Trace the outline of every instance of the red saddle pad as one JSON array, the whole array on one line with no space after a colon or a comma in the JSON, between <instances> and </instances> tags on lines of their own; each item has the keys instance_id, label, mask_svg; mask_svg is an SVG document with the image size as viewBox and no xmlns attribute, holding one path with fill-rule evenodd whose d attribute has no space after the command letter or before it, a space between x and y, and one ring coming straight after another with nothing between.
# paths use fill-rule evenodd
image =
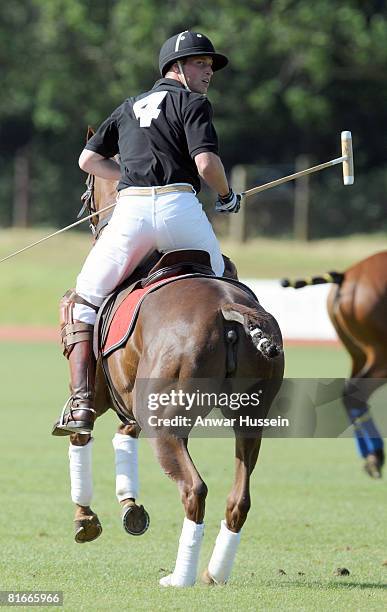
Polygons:
<instances>
[{"instance_id":1,"label":"red saddle pad","mask_svg":"<svg viewBox=\"0 0 387 612\"><path fill-rule=\"evenodd\" d=\"M102 349L103 356L114 349L119 347L129 336L133 330L136 319L142 302L146 295L151 292L157 287L172 281L171 278L159 280L144 288L138 288L131 292L122 302L115 313L110 325L106 340Z\"/></svg>"}]
</instances>

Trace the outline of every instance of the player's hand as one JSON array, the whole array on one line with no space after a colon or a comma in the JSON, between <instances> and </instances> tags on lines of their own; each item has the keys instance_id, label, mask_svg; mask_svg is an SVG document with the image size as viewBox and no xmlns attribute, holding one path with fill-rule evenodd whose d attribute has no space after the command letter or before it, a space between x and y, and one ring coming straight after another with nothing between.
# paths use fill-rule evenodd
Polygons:
<instances>
[{"instance_id":1,"label":"player's hand","mask_svg":"<svg viewBox=\"0 0 387 612\"><path fill-rule=\"evenodd\" d=\"M242 198L242 194L235 194L231 188L229 192L226 196L220 196L219 194L215 204L215 208L216 212L223 213L236 213L239 211Z\"/></svg>"}]
</instances>

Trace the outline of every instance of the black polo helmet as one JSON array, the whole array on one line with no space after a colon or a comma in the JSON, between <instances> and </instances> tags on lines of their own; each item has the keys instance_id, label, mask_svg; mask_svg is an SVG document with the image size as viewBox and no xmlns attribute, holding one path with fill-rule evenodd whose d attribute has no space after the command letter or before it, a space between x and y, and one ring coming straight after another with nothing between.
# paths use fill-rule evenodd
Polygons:
<instances>
[{"instance_id":1,"label":"black polo helmet","mask_svg":"<svg viewBox=\"0 0 387 612\"><path fill-rule=\"evenodd\" d=\"M228 57L216 52L212 43L206 36L197 32L185 31L171 37L162 45L159 56L159 66L162 77L164 76L171 65L180 59L193 56L211 56L213 60L212 70L216 71L222 69L228 64Z\"/></svg>"}]
</instances>

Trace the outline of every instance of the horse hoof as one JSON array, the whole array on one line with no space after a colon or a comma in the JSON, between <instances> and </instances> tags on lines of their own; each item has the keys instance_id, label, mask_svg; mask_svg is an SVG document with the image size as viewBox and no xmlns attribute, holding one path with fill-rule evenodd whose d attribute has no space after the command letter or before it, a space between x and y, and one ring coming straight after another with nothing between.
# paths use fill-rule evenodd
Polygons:
<instances>
[{"instance_id":1,"label":"horse hoof","mask_svg":"<svg viewBox=\"0 0 387 612\"><path fill-rule=\"evenodd\" d=\"M169 587L167 586L172 586L172 574L170 574L160 579L159 582L160 586Z\"/></svg>"},{"instance_id":2,"label":"horse hoof","mask_svg":"<svg viewBox=\"0 0 387 612\"><path fill-rule=\"evenodd\" d=\"M376 479L380 479L382 476L382 470L383 462L379 454L373 453L368 455L365 461L364 468L365 472L372 478Z\"/></svg>"},{"instance_id":3,"label":"horse hoof","mask_svg":"<svg viewBox=\"0 0 387 612\"><path fill-rule=\"evenodd\" d=\"M140 506L136 505L134 502L130 502L122 507L122 524L124 529L128 534L136 536L142 535L146 532L149 527L150 521L149 515L142 505Z\"/></svg>"},{"instance_id":4,"label":"horse hoof","mask_svg":"<svg viewBox=\"0 0 387 612\"><path fill-rule=\"evenodd\" d=\"M75 543L81 543L90 542L96 539L101 535L102 531L102 527L96 514L80 519L74 519L75 533Z\"/></svg>"},{"instance_id":5,"label":"horse hoof","mask_svg":"<svg viewBox=\"0 0 387 612\"><path fill-rule=\"evenodd\" d=\"M164 577L159 580L159 585L165 587L171 587L182 588L194 586L195 580L194 581L190 581L186 583L183 581L178 584L176 584L173 573L170 574Z\"/></svg>"},{"instance_id":6,"label":"horse hoof","mask_svg":"<svg viewBox=\"0 0 387 612\"><path fill-rule=\"evenodd\" d=\"M202 574L201 577L202 582L207 585L210 586L216 585L216 583L210 574L207 568Z\"/></svg>"}]
</instances>

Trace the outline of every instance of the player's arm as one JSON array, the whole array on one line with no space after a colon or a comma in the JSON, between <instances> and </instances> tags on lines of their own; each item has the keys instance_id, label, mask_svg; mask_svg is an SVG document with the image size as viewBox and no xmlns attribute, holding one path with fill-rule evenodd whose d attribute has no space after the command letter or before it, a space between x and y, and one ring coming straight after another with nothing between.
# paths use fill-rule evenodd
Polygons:
<instances>
[{"instance_id":1,"label":"player's arm","mask_svg":"<svg viewBox=\"0 0 387 612\"><path fill-rule=\"evenodd\" d=\"M90 174L92 174L101 178L111 180L120 180L121 176L120 167L118 163L114 159L106 158L95 152L85 148L82 152L79 158L79 165L81 169Z\"/></svg>"},{"instance_id":2,"label":"player's arm","mask_svg":"<svg viewBox=\"0 0 387 612\"><path fill-rule=\"evenodd\" d=\"M212 189L218 194L218 196L215 206L216 211L224 213L237 212L240 207L241 195L235 194L229 186L223 165L220 158L217 153L217 137L215 129L212 123L212 111L211 106L206 99L196 98L187 108L185 114L185 129L189 151L195 162L199 175L207 184Z\"/></svg>"},{"instance_id":3,"label":"player's arm","mask_svg":"<svg viewBox=\"0 0 387 612\"><path fill-rule=\"evenodd\" d=\"M242 197L241 194L235 194L228 184L223 165L218 155L211 152L200 152L194 159L200 176L208 185L212 189L218 193L218 197L215 206L216 211L222 213L235 213L239 211Z\"/></svg>"},{"instance_id":4,"label":"player's arm","mask_svg":"<svg viewBox=\"0 0 387 612\"><path fill-rule=\"evenodd\" d=\"M202 152L195 156L194 160L201 178L206 182L208 186L221 196L227 195L229 191L229 187L223 164L219 156L211 152Z\"/></svg>"},{"instance_id":5,"label":"player's arm","mask_svg":"<svg viewBox=\"0 0 387 612\"><path fill-rule=\"evenodd\" d=\"M107 180L120 180L121 176L120 166L114 158L119 152L118 142L119 136L117 121L121 112L121 105L101 124L97 131L88 141L79 158L79 167L86 172Z\"/></svg>"}]
</instances>

